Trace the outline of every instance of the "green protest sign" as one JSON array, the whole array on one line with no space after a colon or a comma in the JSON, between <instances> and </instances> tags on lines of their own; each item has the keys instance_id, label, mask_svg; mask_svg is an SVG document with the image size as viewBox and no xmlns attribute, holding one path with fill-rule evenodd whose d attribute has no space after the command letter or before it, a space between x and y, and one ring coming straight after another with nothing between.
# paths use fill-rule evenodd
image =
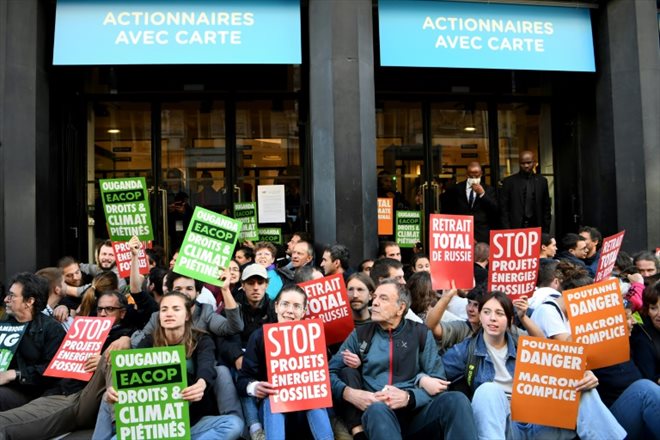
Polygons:
<instances>
[{"instance_id":1,"label":"green protest sign","mask_svg":"<svg viewBox=\"0 0 660 440\"><path fill-rule=\"evenodd\" d=\"M15 325L8 323L2 323L0 326L0 372L7 370L28 324Z\"/></svg>"},{"instance_id":2,"label":"green protest sign","mask_svg":"<svg viewBox=\"0 0 660 440\"><path fill-rule=\"evenodd\" d=\"M181 398L181 392L187 385L185 350L183 346L165 347L112 351L112 378L113 386L117 391L119 400L115 405L116 432L118 440L153 439L190 439L190 431L188 403Z\"/></svg>"},{"instance_id":3,"label":"green protest sign","mask_svg":"<svg viewBox=\"0 0 660 440\"><path fill-rule=\"evenodd\" d=\"M142 176L134 178L108 179L100 179L101 196L108 230L111 239L115 242L122 242L129 241L132 236L136 236L142 241L149 241L154 239L153 229L151 221L146 182Z\"/></svg>"},{"instance_id":4,"label":"green protest sign","mask_svg":"<svg viewBox=\"0 0 660 440\"><path fill-rule=\"evenodd\" d=\"M256 202L242 202L234 204L234 218L242 222L242 229L239 237L241 241L251 240L253 241L259 238L257 231L257 219Z\"/></svg>"},{"instance_id":5,"label":"green protest sign","mask_svg":"<svg viewBox=\"0 0 660 440\"><path fill-rule=\"evenodd\" d=\"M219 286L223 285L219 279L221 271L229 265L241 228L241 222L206 209L196 206L189 226L179 251L179 255L173 270L178 273L204 282Z\"/></svg>"},{"instance_id":6,"label":"green protest sign","mask_svg":"<svg viewBox=\"0 0 660 440\"><path fill-rule=\"evenodd\" d=\"M258 228L259 241L266 241L278 244L282 244L282 235L281 228Z\"/></svg>"},{"instance_id":7,"label":"green protest sign","mask_svg":"<svg viewBox=\"0 0 660 440\"><path fill-rule=\"evenodd\" d=\"M421 242L421 235L422 215L421 211L396 211L396 243L402 248L413 248L417 242Z\"/></svg>"}]
</instances>

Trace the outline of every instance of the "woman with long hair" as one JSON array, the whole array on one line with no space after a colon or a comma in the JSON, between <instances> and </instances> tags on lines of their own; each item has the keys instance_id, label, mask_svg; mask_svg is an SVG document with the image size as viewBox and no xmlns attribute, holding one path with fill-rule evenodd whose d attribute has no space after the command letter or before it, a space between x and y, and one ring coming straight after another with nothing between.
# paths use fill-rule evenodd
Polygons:
<instances>
[{"instance_id":1,"label":"woman with long hair","mask_svg":"<svg viewBox=\"0 0 660 440\"><path fill-rule=\"evenodd\" d=\"M227 439L231 440L238 439L242 433L244 422L236 415L218 415L217 407L212 385L216 377L214 349L214 343L206 333L193 329L191 316L192 302L186 295L177 291L171 291L164 295L160 302L159 317L152 335L146 336L137 348L160 347L182 345L185 349L188 368L188 381L190 385L182 390L181 398L189 402L190 433L193 440ZM118 402L118 392L110 385L106 391L105 398L101 405L93 438L97 440L113 438L112 413L111 404Z\"/></svg>"},{"instance_id":2,"label":"woman with long hair","mask_svg":"<svg viewBox=\"0 0 660 440\"><path fill-rule=\"evenodd\" d=\"M240 395L256 397L263 412L265 432L265 439L270 440L279 440L285 438L285 422L287 417L296 415L300 413L275 414L271 411L270 396L277 393L276 388L267 381L267 367L266 363L263 326L250 336L237 382L237 388ZM306 313L307 299L305 292L298 285L290 284L284 286L275 298L275 309L279 323L302 320ZM326 440L334 438L326 409L322 408L304 411L312 435L317 440Z\"/></svg>"},{"instance_id":3,"label":"woman with long hair","mask_svg":"<svg viewBox=\"0 0 660 440\"><path fill-rule=\"evenodd\" d=\"M473 395L472 406L479 437L491 439L534 438L575 439L575 431L546 426L511 421L510 397L512 392L517 345L509 330L513 322L514 307L509 297L504 292L488 292L482 299L479 305L479 316L482 328L473 338L477 339L474 343L471 338L450 348L443 357L443 363L449 380L454 380L465 374L471 342L476 360L476 371L472 384ZM581 392L576 432L582 440L612 439L623 439L626 433L603 403L595 389L599 382L592 371L586 371L584 377L577 383L576 390Z\"/></svg>"},{"instance_id":4,"label":"woman with long hair","mask_svg":"<svg viewBox=\"0 0 660 440\"><path fill-rule=\"evenodd\" d=\"M118 290L118 277L113 271L105 271L96 275L92 281L91 285L85 291L82 295L82 299L77 314L80 316L89 316L95 314L97 300L101 293L107 291L113 291Z\"/></svg>"}]
</instances>

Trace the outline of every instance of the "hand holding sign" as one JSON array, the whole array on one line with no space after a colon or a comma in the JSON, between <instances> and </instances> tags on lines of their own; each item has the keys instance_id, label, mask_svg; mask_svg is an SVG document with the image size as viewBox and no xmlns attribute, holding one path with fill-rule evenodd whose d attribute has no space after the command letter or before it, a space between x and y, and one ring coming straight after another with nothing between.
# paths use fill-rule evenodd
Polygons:
<instances>
[{"instance_id":1,"label":"hand holding sign","mask_svg":"<svg viewBox=\"0 0 660 440\"><path fill-rule=\"evenodd\" d=\"M595 388L598 386L599 382L596 376L591 370L586 370L584 376L578 383L576 387L576 391L587 391Z\"/></svg>"},{"instance_id":2,"label":"hand holding sign","mask_svg":"<svg viewBox=\"0 0 660 440\"><path fill-rule=\"evenodd\" d=\"M255 388L255 393L256 397L261 398L265 398L271 395L277 394L277 390L270 382L257 382Z\"/></svg>"}]
</instances>

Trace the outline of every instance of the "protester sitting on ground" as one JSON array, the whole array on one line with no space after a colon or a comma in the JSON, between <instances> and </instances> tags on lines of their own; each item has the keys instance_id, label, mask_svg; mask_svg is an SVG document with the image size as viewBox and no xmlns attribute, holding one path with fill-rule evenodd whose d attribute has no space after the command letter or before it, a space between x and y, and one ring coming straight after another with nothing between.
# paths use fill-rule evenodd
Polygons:
<instances>
[{"instance_id":1,"label":"protester sitting on ground","mask_svg":"<svg viewBox=\"0 0 660 440\"><path fill-rule=\"evenodd\" d=\"M383 241L379 243L379 258L388 258L396 260L401 262L401 250L399 246L396 242L392 241Z\"/></svg>"},{"instance_id":2,"label":"protester sitting on ground","mask_svg":"<svg viewBox=\"0 0 660 440\"><path fill-rule=\"evenodd\" d=\"M631 266L621 271L616 278L619 278L621 291L624 299L628 301L633 312L641 311L642 307L642 297L645 286L644 285L644 279L635 266Z\"/></svg>"},{"instance_id":3,"label":"protester sitting on ground","mask_svg":"<svg viewBox=\"0 0 660 440\"><path fill-rule=\"evenodd\" d=\"M516 342L509 332L513 322L514 307L507 295L501 292L490 292L481 299L479 306L479 317L482 329L477 333L474 353L478 361L471 387L474 393L472 400L472 408L479 438L486 439L523 438L559 438L573 439L576 433L582 440L623 439L627 434L601 401L595 388L599 381L591 371L586 371L584 377L577 383L576 390L581 392L576 432L559 428L515 422L511 420L510 395L512 391L515 360L517 355ZM465 373L468 360L468 348L471 340L467 340L449 349L442 358L449 380L457 379Z\"/></svg>"},{"instance_id":4,"label":"protester sitting on ground","mask_svg":"<svg viewBox=\"0 0 660 440\"><path fill-rule=\"evenodd\" d=\"M6 371L0 372L0 412L19 407L44 394L57 385L59 379L42 375L56 353L65 335L65 331L59 323L51 317L40 313L46 307L49 287L46 278L26 272L15 274L9 283L9 288L4 299L7 317L2 323L15 325L28 324Z\"/></svg>"},{"instance_id":5,"label":"protester sitting on ground","mask_svg":"<svg viewBox=\"0 0 660 440\"><path fill-rule=\"evenodd\" d=\"M350 254L349 249L345 246L341 244L335 244L325 248L322 255L322 259L320 265L325 276L333 275L339 273L343 275L344 283L347 279L353 271L349 266Z\"/></svg>"},{"instance_id":6,"label":"protester sitting on ground","mask_svg":"<svg viewBox=\"0 0 660 440\"><path fill-rule=\"evenodd\" d=\"M126 325L123 319L129 306L125 295L117 291L105 291L98 297L97 316L115 319L102 348L103 355L90 356L83 366L84 371L94 373L88 382L71 379L61 380L43 396L10 411L0 412L0 439L29 440L45 440L78 429L92 428L95 423L102 394L106 385L106 368L112 343L120 337L129 335L136 329Z\"/></svg>"},{"instance_id":7,"label":"protester sitting on ground","mask_svg":"<svg viewBox=\"0 0 660 440\"><path fill-rule=\"evenodd\" d=\"M652 381L660 386L660 281L646 288L643 295L642 324L634 326L631 339L632 356L643 377Z\"/></svg>"},{"instance_id":8,"label":"protester sitting on ground","mask_svg":"<svg viewBox=\"0 0 660 440\"><path fill-rule=\"evenodd\" d=\"M423 320L425 320L428 312L438 300L438 296L432 286L430 272L423 270L418 272L413 273L407 283L407 287L410 292L412 300L410 308L413 312Z\"/></svg>"},{"instance_id":9,"label":"protester sitting on ground","mask_svg":"<svg viewBox=\"0 0 660 440\"><path fill-rule=\"evenodd\" d=\"M377 287L374 295L372 311L372 322L353 331L342 345L338 353L330 360L329 365L334 406L355 438L387 439L416 438L436 438L443 433L445 439L476 439L476 432L468 399L461 393L446 391L448 384L445 380L444 368L429 330L423 325L404 319L411 301L409 293L404 285L390 279L383 282ZM391 346L397 346L393 352Z\"/></svg>"},{"instance_id":10,"label":"protester sitting on ground","mask_svg":"<svg viewBox=\"0 0 660 440\"><path fill-rule=\"evenodd\" d=\"M473 268L475 283L475 285L487 283L488 279L488 269L489 251L490 249L488 243L479 242L475 244L474 257L474 264Z\"/></svg>"},{"instance_id":11,"label":"protester sitting on ground","mask_svg":"<svg viewBox=\"0 0 660 440\"><path fill-rule=\"evenodd\" d=\"M541 238L541 244L540 257L541 261L554 259L557 252L557 243L554 237L547 233L542 233Z\"/></svg>"},{"instance_id":12,"label":"protester sitting on ground","mask_svg":"<svg viewBox=\"0 0 660 440\"><path fill-rule=\"evenodd\" d=\"M459 291L454 287L445 292L442 297L431 310L427 317L427 325L435 337L441 354L453 346L476 334L480 329L478 309L480 302L486 292L486 284L480 284L467 293L467 299L466 312L469 319L457 321L446 321L442 319L446 313L446 305ZM520 334L527 334L542 337L541 329L527 316L528 305L527 298L524 296L512 302L520 323L525 328L523 330L514 325L509 329L516 341Z\"/></svg>"},{"instance_id":13,"label":"protester sitting on ground","mask_svg":"<svg viewBox=\"0 0 660 440\"><path fill-rule=\"evenodd\" d=\"M120 278L116 262L113 245L111 240L106 240L98 243L95 249L95 263L78 263L79 269L83 274L93 277L105 271L112 271L117 277L119 290L123 290L126 285L126 281L122 278ZM83 284L78 286L72 285L67 285L66 294L73 297L80 297L85 290L90 286ZM66 276L67 270L62 266L62 261L57 265L63 269Z\"/></svg>"},{"instance_id":14,"label":"protester sitting on ground","mask_svg":"<svg viewBox=\"0 0 660 440\"><path fill-rule=\"evenodd\" d=\"M421 254L416 254L412 257L410 265L413 273L423 271L430 272L430 261L427 255L420 253Z\"/></svg>"},{"instance_id":15,"label":"protester sitting on ground","mask_svg":"<svg viewBox=\"0 0 660 440\"><path fill-rule=\"evenodd\" d=\"M136 348L161 347L175 345L184 345L186 353L188 380L189 386L180 391L182 399L189 402L190 435L192 439L217 438L232 440L239 438L243 429L243 421L237 415L218 415L213 385L216 375L213 341L208 335L192 327L193 302L190 296L174 289L164 296L160 304L159 318L151 334L145 337ZM113 416L114 412L111 404L116 404L120 398L117 391L110 385L106 391L105 398L100 407L93 439L108 440L114 435Z\"/></svg>"},{"instance_id":16,"label":"protester sitting on ground","mask_svg":"<svg viewBox=\"0 0 660 440\"><path fill-rule=\"evenodd\" d=\"M294 245L291 257L291 271L296 271L302 267L314 264L314 251L312 243L305 241L300 241Z\"/></svg>"},{"instance_id":17,"label":"protester sitting on ground","mask_svg":"<svg viewBox=\"0 0 660 440\"><path fill-rule=\"evenodd\" d=\"M627 439L633 440L637 439L641 440L660 436L660 388L657 383L642 377L640 370L633 360L629 360L610 366L592 370L598 379L597 390L603 402L621 425L627 433ZM633 329L634 320L629 301L623 301L627 316L627 323L629 334Z\"/></svg>"},{"instance_id":18,"label":"protester sitting on ground","mask_svg":"<svg viewBox=\"0 0 660 440\"><path fill-rule=\"evenodd\" d=\"M324 277L324 275L320 269L314 266L308 265L302 267L295 271L293 278L293 284L299 284L308 281L319 279Z\"/></svg>"},{"instance_id":19,"label":"protester sitting on ground","mask_svg":"<svg viewBox=\"0 0 660 440\"><path fill-rule=\"evenodd\" d=\"M234 257L239 266L245 266L254 262L255 256L254 249L248 246L241 246L235 250Z\"/></svg>"},{"instance_id":20,"label":"protester sitting on ground","mask_svg":"<svg viewBox=\"0 0 660 440\"><path fill-rule=\"evenodd\" d=\"M562 277L562 273L559 267L560 264L565 265L566 263L550 259L540 260L539 266L539 270L537 278L537 287L533 294L529 300L529 307L532 311L550 297L559 297L561 288Z\"/></svg>"},{"instance_id":21,"label":"protester sitting on ground","mask_svg":"<svg viewBox=\"0 0 660 440\"><path fill-rule=\"evenodd\" d=\"M650 277L656 275L660 270L660 262L656 256L652 253L647 251L643 251L636 254L633 258L633 263L638 269L640 274L644 277L646 286L647 284L648 286Z\"/></svg>"},{"instance_id":22,"label":"protester sitting on ground","mask_svg":"<svg viewBox=\"0 0 660 440\"><path fill-rule=\"evenodd\" d=\"M374 259L364 259L358 266L358 270L356 271L363 273L369 277L370 273L372 267L374 263Z\"/></svg>"},{"instance_id":23,"label":"protester sitting on ground","mask_svg":"<svg viewBox=\"0 0 660 440\"><path fill-rule=\"evenodd\" d=\"M402 263L398 260L386 257L382 257L375 261L371 271L370 275L376 287L385 280L393 280L402 285L406 285L406 282ZM423 322L421 318L414 313L409 307L408 307L405 318L421 323Z\"/></svg>"},{"instance_id":24,"label":"protester sitting on ground","mask_svg":"<svg viewBox=\"0 0 660 440\"><path fill-rule=\"evenodd\" d=\"M118 290L118 279L115 273L108 271L104 271L94 276L94 278L89 286L82 295L82 300L76 314L80 316L95 316L97 297L100 293L109 290Z\"/></svg>"},{"instance_id":25,"label":"protester sitting on ground","mask_svg":"<svg viewBox=\"0 0 660 440\"><path fill-rule=\"evenodd\" d=\"M353 273L348 279L347 286L347 293L352 313L354 323L356 327L367 323L371 321L371 315L369 307L375 289L375 285L370 277L361 272Z\"/></svg>"},{"instance_id":26,"label":"protester sitting on ground","mask_svg":"<svg viewBox=\"0 0 660 440\"><path fill-rule=\"evenodd\" d=\"M591 267L591 272L595 274L600 256L600 250L602 243L602 235L599 230L594 227L588 226L582 226L578 232L579 236L585 239L587 250L586 256L583 260L586 266Z\"/></svg>"},{"instance_id":27,"label":"protester sitting on ground","mask_svg":"<svg viewBox=\"0 0 660 440\"><path fill-rule=\"evenodd\" d=\"M167 272L167 270L161 267L153 267L149 272L147 279L147 291L158 304L164 294L162 284L163 286L163 279Z\"/></svg>"},{"instance_id":28,"label":"protester sitting on ground","mask_svg":"<svg viewBox=\"0 0 660 440\"><path fill-rule=\"evenodd\" d=\"M628 269L630 266L635 267L633 263L633 259L626 251L620 250L617 255L617 256L613 270L612 275L616 276L624 270Z\"/></svg>"},{"instance_id":29,"label":"protester sitting on ground","mask_svg":"<svg viewBox=\"0 0 660 440\"><path fill-rule=\"evenodd\" d=\"M562 251L558 253L556 258L560 260L567 261L578 267L586 269L591 277L595 275L594 270L586 265L583 260L587 253L586 240L578 235L573 233L569 233L564 236L561 241L562 247Z\"/></svg>"},{"instance_id":30,"label":"protester sitting on ground","mask_svg":"<svg viewBox=\"0 0 660 440\"><path fill-rule=\"evenodd\" d=\"M62 269L55 267L48 267L40 270L34 274L46 278L49 284L49 290L47 304L42 313L52 317L61 323L62 327L66 332L70 327L73 319L70 315L70 311L66 305L60 305L60 301L65 297L64 288L64 281Z\"/></svg>"},{"instance_id":31,"label":"protester sitting on ground","mask_svg":"<svg viewBox=\"0 0 660 440\"><path fill-rule=\"evenodd\" d=\"M240 394L244 396L251 396L259 399L259 405L262 412L266 439L285 439L287 420L298 415L294 413L272 413L270 397L277 392L275 386L268 382L264 343L264 335L263 328L258 328L250 337L245 353L242 365L238 375L237 386ZM274 300L275 307L278 323L299 321L304 318L307 306L307 296L301 288L295 285L285 285ZM325 408L305 410L304 412L313 436L317 440L326 440L334 438L327 411ZM290 433L297 430L290 429Z\"/></svg>"},{"instance_id":32,"label":"protester sitting on ground","mask_svg":"<svg viewBox=\"0 0 660 440\"><path fill-rule=\"evenodd\" d=\"M268 278L268 286L266 293L271 300L274 299L277 294L281 289L285 281L289 280L289 275L284 276L284 272L278 270L275 264L275 258L277 249L273 243L262 241L255 244L255 263L259 264L267 270Z\"/></svg>"}]
</instances>

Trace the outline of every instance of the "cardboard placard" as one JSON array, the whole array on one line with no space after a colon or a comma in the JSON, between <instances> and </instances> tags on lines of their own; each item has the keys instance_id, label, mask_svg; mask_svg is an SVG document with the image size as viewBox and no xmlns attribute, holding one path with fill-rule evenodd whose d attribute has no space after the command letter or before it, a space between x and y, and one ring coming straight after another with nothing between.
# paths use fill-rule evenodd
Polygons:
<instances>
[{"instance_id":1,"label":"cardboard placard","mask_svg":"<svg viewBox=\"0 0 660 440\"><path fill-rule=\"evenodd\" d=\"M146 181L144 177L137 177L133 178L109 179L100 179L99 184L108 231L112 241L121 242L128 241L132 236L136 236L142 241L149 241L154 239L150 213Z\"/></svg>"},{"instance_id":2,"label":"cardboard placard","mask_svg":"<svg viewBox=\"0 0 660 440\"><path fill-rule=\"evenodd\" d=\"M239 203L234 203L234 218L242 222L242 226L239 238L242 241L250 240L253 241L259 239L259 236L257 230L257 207L256 202L243 202Z\"/></svg>"},{"instance_id":3,"label":"cardboard placard","mask_svg":"<svg viewBox=\"0 0 660 440\"><path fill-rule=\"evenodd\" d=\"M490 231L490 244L488 274L488 291L503 291L513 300L523 296L531 297L535 290L538 274L541 238L541 228L498 230Z\"/></svg>"},{"instance_id":4,"label":"cardboard placard","mask_svg":"<svg viewBox=\"0 0 660 440\"><path fill-rule=\"evenodd\" d=\"M586 361L582 344L523 336L519 337L511 401L511 418L516 421L570 429L575 429L577 420L580 393L574 390L584 375Z\"/></svg>"},{"instance_id":5,"label":"cardboard placard","mask_svg":"<svg viewBox=\"0 0 660 440\"><path fill-rule=\"evenodd\" d=\"M564 291L562 295L566 303L566 307L573 340L585 345L588 368L593 369L614 365L629 360L630 352L626 313L623 304L623 300L618 279L608 279L601 282L578 288Z\"/></svg>"},{"instance_id":6,"label":"cardboard placard","mask_svg":"<svg viewBox=\"0 0 660 440\"><path fill-rule=\"evenodd\" d=\"M400 248L413 248L417 242L421 242L422 212L420 211L396 211L396 230L395 239Z\"/></svg>"},{"instance_id":7,"label":"cardboard placard","mask_svg":"<svg viewBox=\"0 0 660 440\"><path fill-rule=\"evenodd\" d=\"M179 255L174 268L174 272L220 287L222 283L219 279L221 272L229 265L241 228L241 222L206 209L196 206L189 226L179 251Z\"/></svg>"},{"instance_id":8,"label":"cardboard placard","mask_svg":"<svg viewBox=\"0 0 660 440\"><path fill-rule=\"evenodd\" d=\"M594 279L594 282L598 282L603 280L609 278L615 265L618 254L621 248L625 233L625 230L604 239L601 247L601 251L596 272Z\"/></svg>"},{"instance_id":9,"label":"cardboard placard","mask_svg":"<svg viewBox=\"0 0 660 440\"><path fill-rule=\"evenodd\" d=\"M319 318L324 322L325 339L328 344L342 343L354 328L354 323L346 288L342 274L336 274L322 278L298 284L307 293L307 315L309 319Z\"/></svg>"},{"instance_id":10,"label":"cardboard placard","mask_svg":"<svg viewBox=\"0 0 660 440\"><path fill-rule=\"evenodd\" d=\"M431 214L429 224L429 238L430 260L432 283L433 290L447 289L451 288L451 281L454 280L457 289L471 289L474 285L473 267L474 259L473 243L474 221L472 216L468 216L437 214Z\"/></svg>"},{"instance_id":11,"label":"cardboard placard","mask_svg":"<svg viewBox=\"0 0 660 440\"><path fill-rule=\"evenodd\" d=\"M5 322L0 324L0 372L7 371L11 361L28 325L27 323L23 324L13 324Z\"/></svg>"},{"instance_id":12,"label":"cardboard placard","mask_svg":"<svg viewBox=\"0 0 660 440\"><path fill-rule=\"evenodd\" d=\"M83 316L76 316L59 348L43 375L55 377L76 379L89 382L94 372L86 372L83 367L89 357L101 353L103 345L113 325L114 318Z\"/></svg>"},{"instance_id":13,"label":"cardboard placard","mask_svg":"<svg viewBox=\"0 0 660 440\"><path fill-rule=\"evenodd\" d=\"M378 218L378 235L392 235L394 231L394 208L393 210L394 202L394 198L377 198Z\"/></svg>"},{"instance_id":14,"label":"cardboard placard","mask_svg":"<svg viewBox=\"0 0 660 440\"><path fill-rule=\"evenodd\" d=\"M282 413L328 407L332 407L332 398L329 377L327 353L322 320L317 319L273 324L267 324L263 326L267 368L268 372L268 381L278 389L277 394L269 396L272 413Z\"/></svg>"},{"instance_id":15,"label":"cardboard placard","mask_svg":"<svg viewBox=\"0 0 660 440\"><path fill-rule=\"evenodd\" d=\"M128 245L128 242L112 242L117 267L120 278L126 278L130 276L131 267L132 253ZM145 275L149 273L148 259L145 250L146 249L151 247L151 243L146 242L142 242L142 246L138 253L138 266L140 274Z\"/></svg>"},{"instance_id":16,"label":"cardboard placard","mask_svg":"<svg viewBox=\"0 0 660 440\"><path fill-rule=\"evenodd\" d=\"M112 351L112 382L119 395L119 401L115 405L116 432L118 440L129 439L190 439L190 431L188 402L181 398L181 392L187 385L186 360L184 346L171 346L165 347Z\"/></svg>"},{"instance_id":17,"label":"cardboard placard","mask_svg":"<svg viewBox=\"0 0 660 440\"><path fill-rule=\"evenodd\" d=\"M258 228L259 241L264 241L271 242L277 244L282 244L282 228L273 228L267 227L269 228Z\"/></svg>"}]
</instances>

